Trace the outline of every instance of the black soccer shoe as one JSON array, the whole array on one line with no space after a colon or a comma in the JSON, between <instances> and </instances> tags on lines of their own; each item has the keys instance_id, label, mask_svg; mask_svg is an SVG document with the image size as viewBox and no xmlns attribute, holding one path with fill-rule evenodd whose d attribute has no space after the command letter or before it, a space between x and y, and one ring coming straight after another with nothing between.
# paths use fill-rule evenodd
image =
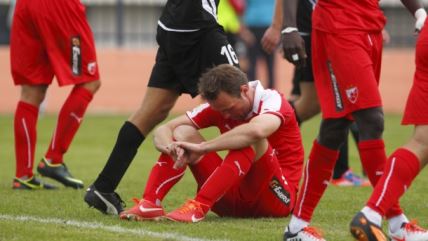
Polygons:
<instances>
[{"instance_id":1,"label":"black soccer shoe","mask_svg":"<svg viewBox=\"0 0 428 241\"><path fill-rule=\"evenodd\" d=\"M84 188L84 186L83 181L80 180L73 177L64 163L58 164L52 164L47 161L46 158L42 158L42 159L37 168L38 173L39 173L43 176L51 178L61 183L65 186L67 187L71 187L75 189L80 189Z\"/></svg>"},{"instance_id":2,"label":"black soccer shoe","mask_svg":"<svg viewBox=\"0 0 428 241\"><path fill-rule=\"evenodd\" d=\"M53 185L45 183L38 179L33 176L33 177L27 180L23 180L19 178L14 178L13 180L13 184L12 188L16 190L33 190L46 189L48 190L57 189L57 187Z\"/></svg>"},{"instance_id":3,"label":"black soccer shoe","mask_svg":"<svg viewBox=\"0 0 428 241\"><path fill-rule=\"evenodd\" d=\"M118 194L116 192L108 193L103 193L98 191L92 183L91 187L90 185L87 190L85 195L84 200L89 206L89 207L93 207L105 214L118 215L124 210L125 204Z\"/></svg>"},{"instance_id":4,"label":"black soccer shoe","mask_svg":"<svg viewBox=\"0 0 428 241\"><path fill-rule=\"evenodd\" d=\"M387 241L389 240L385 234L379 226L368 220L366 216L361 212L359 212L352 220L350 224L350 231L356 240L361 241Z\"/></svg>"}]
</instances>

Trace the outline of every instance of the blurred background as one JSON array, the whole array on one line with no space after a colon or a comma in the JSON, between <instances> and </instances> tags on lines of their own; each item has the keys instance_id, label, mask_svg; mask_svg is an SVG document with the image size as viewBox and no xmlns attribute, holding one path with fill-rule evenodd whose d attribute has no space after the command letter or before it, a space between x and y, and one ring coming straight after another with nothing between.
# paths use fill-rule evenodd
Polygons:
<instances>
[{"instance_id":1,"label":"blurred background","mask_svg":"<svg viewBox=\"0 0 428 241\"><path fill-rule=\"evenodd\" d=\"M87 17L92 28L96 42L101 78L103 85L88 109L90 113L129 113L136 109L141 102L154 60L157 46L155 37L158 18L166 1L162 0L82 0L86 8ZM411 85L414 68L414 46L416 38L413 33L414 25L414 19L401 4L400 0L382 0L381 5L388 20L386 28L390 36L390 42L385 45L382 70L381 87L386 112L399 113L403 110L408 91ZM13 113L19 94L19 89L14 86L10 75L9 54L8 41L9 43L10 0L0 0L0 114L8 114ZM276 88L288 96L291 84L292 67L283 60L278 50L275 57L277 58L275 69ZM69 90L68 87L58 88L57 84L53 84L48 92L44 110L49 113L58 111ZM178 113L190 108L200 102L198 98L192 99L188 96L183 96L176 105L173 112ZM265 68L261 68L257 76L263 82L267 78Z\"/></svg>"}]
</instances>

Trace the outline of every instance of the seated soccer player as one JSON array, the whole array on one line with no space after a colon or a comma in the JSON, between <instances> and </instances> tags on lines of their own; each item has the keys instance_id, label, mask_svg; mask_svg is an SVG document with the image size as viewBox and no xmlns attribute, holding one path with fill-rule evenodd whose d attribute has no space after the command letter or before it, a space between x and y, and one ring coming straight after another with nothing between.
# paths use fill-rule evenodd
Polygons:
<instances>
[{"instance_id":1,"label":"seated soccer player","mask_svg":"<svg viewBox=\"0 0 428 241\"><path fill-rule=\"evenodd\" d=\"M120 218L134 220L157 219L164 216L174 221L191 222L201 221L210 209L220 216L247 217L287 217L294 206L299 181L301 177L303 164L303 150L299 128L292 109L288 102L277 91L263 88L259 81L248 82L246 75L237 68L229 65L219 65L206 72L200 79L199 92L207 102L161 126L154 133L154 142L157 149L162 153L151 171L142 199L132 208L121 213ZM187 165L198 183L198 191L195 198L186 202L182 207L165 215L161 202L172 186L178 182L184 174ZM217 127L222 134L211 140L205 141L197 130L213 126ZM223 161L216 151L229 150Z\"/></svg>"}]
</instances>

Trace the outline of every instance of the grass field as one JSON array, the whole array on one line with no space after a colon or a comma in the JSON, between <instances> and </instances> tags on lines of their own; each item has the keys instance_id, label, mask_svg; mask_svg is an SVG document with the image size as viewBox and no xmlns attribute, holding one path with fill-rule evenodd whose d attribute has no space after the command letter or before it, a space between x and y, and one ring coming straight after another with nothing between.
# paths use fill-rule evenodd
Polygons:
<instances>
[{"instance_id":1,"label":"grass field","mask_svg":"<svg viewBox=\"0 0 428 241\"><path fill-rule=\"evenodd\" d=\"M13 132L13 115L2 115L0 119L0 240L80 240L124 240L187 240L191 241L220 240L281 240L284 227L288 222L289 218L275 219L268 218L258 219L241 219L219 218L211 212L203 222L195 224L183 224L166 221L156 222L124 222L115 217L107 216L87 207L83 200L84 190L61 189L56 191L12 191L11 186L15 168ZM74 176L82 178L87 186L94 180L103 166L115 141L118 130L126 118L125 116L88 116L83 123L65 159ZM342 188L330 186L316 210L312 224L322 229L327 240L351 240L348 230L348 223L355 213L362 207L369 195L371 188ZM117 190L130 208L132 204L131 197L140 197L144 187L147 176L158 155L152 145L152 138L150 137L143 145ZM421 226L428 227L428 202L425 201L428 181L427 170L420 174L415 183L402 200L402 204L410 218L418 218ZM412 127L399 126L401 116L387 115L386 122L385 138L388 153L405 142L412 133ZM195 184L189 171L183 179L169 194L163 204L168 212L181 205L186 199L194 196ZM55 122L55 116L44 116L39 119L36 158L36 165L48 146ZM317 118L302 125L306 154L312 141L318 131L319 119ZM351 166L359 174L361 169L353 142L351 140L350 149ZM206 136L216 135L214 131L207 131Z\"/></svg>"}]
</instances>

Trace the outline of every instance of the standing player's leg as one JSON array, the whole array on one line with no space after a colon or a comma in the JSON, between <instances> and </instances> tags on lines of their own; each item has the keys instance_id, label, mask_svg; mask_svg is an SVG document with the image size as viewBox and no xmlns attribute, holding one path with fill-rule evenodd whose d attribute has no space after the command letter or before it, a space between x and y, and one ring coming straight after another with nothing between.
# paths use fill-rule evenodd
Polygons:
<instances>
[{"instance_id":1,"label":"standing player's leg","mask_svg":"<svg viewBox=\"0 0 428 241\"><path fill-rule=\"evenodd\" d=\"M85 197L85 201L90 205L105 213L114 214L119 214L123 209L120 198L114 192L126 171L136 154L140 145L148 134L155 126L166 118L169 112L174 105L179 95L175 90L148 87L143 101L140 107L122 126L120 130L115 144L106 164L93 185L89 188Z\"/></svg>"},{"instance_id":2,"label":"standing player's leg","mask_svg":"<svg viewBox=\"0 0 428 241\"><path fill-rule=\"evenodd\" d=\"M30 14L32 9L28 1L18 1L16 7L11 32L10 56L11 58L11 71L13 79L15 85L21 85L21 90L20 99L17 105L14 118L15 151L16 157L16 172L13 184L13 189L39 189L43 188L48 189L54 188L54 186L44 184L39 180L34 177L33 172L34 155L37 135L36 126L38 117L39 107L45 97L48 86L52 81L53 77L53 72L48 60L45 46L34 26L34 19L32 14Z\"/></svg>"},{"instance_id":3,"label":"standing player's leg","mask_svg":"<svg viewBox=\"0 0 428 241\"><path fill-rule=\"evenodd\" d=\"M375 237L380 236L386 240L382 232L373 232L381 226L382 218L398 203L399 199L409 187L419 172L428 163L428 113L422 106L427 106L426 89L428 79L424 72L419 71L426 69L428 65L426 58L428 54L428 48L426 42L428 32L424 28L418 39L416 50L416 63L417 67L412 88L409 94L402 124L415 124L415 130L413 136L409 142L394 152L387 161L384 174L377 183L369 200L365 207L353 219L350 226L352 235L359 240L369 237ZM428 232L415 224L407 220L404 215L389 218L389 235L392 240L428 240Z\"/></svg>"},{"instance_id":4,"label":"standing player's leg","mask_svg":"<svg viewBox=\"0 0 428 241\"><path fill-rule=\"evenodd\" d=\"M317 205L326 189L331 178L332 174L339 152L338 150L343 143L348 134L348 128L350 124L349 120L345 118L341 118L339 119L324 119L322 120L318 137L314 142L307 163L305 167L303 183L297 201L296 206L293 212L293 215L287 228L285 236L291 239L301 231L305 231L311 220L314 211Z\"/></svg>"},{"instance_id":5,"label":"standing player's leg","mask_svg":"<svg viewBox=\"0 0 428 241\"><path fill-rule=\"evenodd\" d=\"M85 112L95 93L99 88L101 84L99 80L95 80L87 83L76 85L71 92L62 107L59 114L57 124L49 147L44 157L38 165L38 172L43 175L54 179L60 182L66 186L78 189L84 187L82 181L73 177L64 163L63 156L67 151L74 137L77 132L84 117Z\"/></svg>"},{"instance_id":6,"label":"standing player's leg","mask_svg":"<svg viewBox=\"0 0 428 241\"><path fill-rule=\"evenodd\" d=\"M86 18L85 8L79 1L74 0L70 1L57 1L41 9L35 9L32 11L37 12L34 22L39 25L38 29L40 37L46 48L46 52L49 63L57 79L60 86L71 85L75 86L63 106L59 114L58 121L48 151L38 167L38 172L43 175L54 179L62 183L66 186L76 188L83 188L83 181L74 178L69 172L63 161L63 156L69 148L70 144L78 129L87 107L91 100L93 95L98 89L100 85L95 47L93 35Z\"/></svg>"},{"instance_id":7,"label":"standing player's leg","mask_svg":"<svg viewBox=\"0 0 428 241\"><path fill-rule=\"evenodd\" d=\"M13 189L38 189L42 188L47 189L52 189L56 187L54 186L42 183L39 179L35 178L33 172L34 156L37 137L37 130L36 130L39 108L40 105L46 95L47 85L22 85L21 90L21 96L16 109L14 119L15 152L16 158L16 171L15 178L13 182Z\"/></svg>"}]
</instances>

